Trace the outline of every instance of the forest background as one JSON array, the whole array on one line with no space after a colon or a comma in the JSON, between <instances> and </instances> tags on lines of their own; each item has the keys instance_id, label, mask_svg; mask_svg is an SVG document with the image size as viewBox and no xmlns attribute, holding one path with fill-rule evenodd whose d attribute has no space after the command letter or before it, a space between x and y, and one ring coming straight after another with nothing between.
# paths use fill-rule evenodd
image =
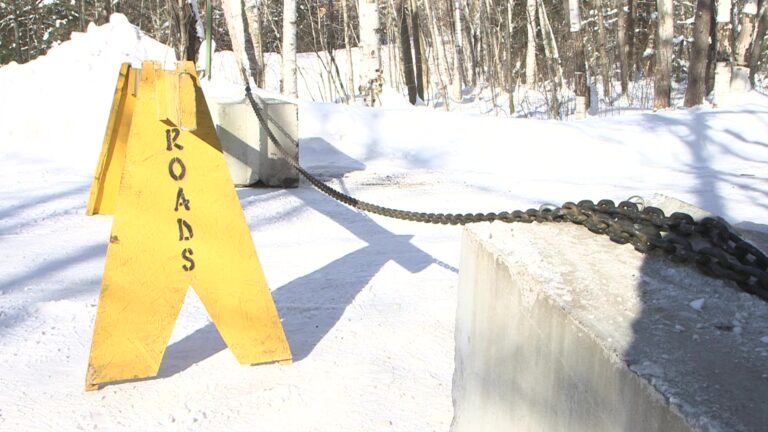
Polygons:
<instances>
[{"instance_id":1,"label":"forest background","mask_svg":"<svg viewBox=\"0 0 768 432\"><path fill-rule=\"evenodd\" d=\"M765 0L485 0L212 0L209 5L203 0L1 0L0 5L0 65L29 62L70 37L73 32L85 32L91 22L99 25L108 21L111 13L121 13L149 36L175 49L178 59L196 59L204 53L205 22L211 16L211 35L216 51L233 50L255 84L265 87L265 60L272 52L280 55L279 90L289 96L297 97L296 53L314 53L327 82L316 98L327 101L376 105L384 83L408 96L410 102L449 109L485 89L492 100L493 113L520 116L530 91L545 101L547 118L582 118L589 112L618 105L625 108L665 109L678 103L689 107L708 102L719 105L734 93L766 88L766 32L768 25Z\"/></svg>"}]
</instances>

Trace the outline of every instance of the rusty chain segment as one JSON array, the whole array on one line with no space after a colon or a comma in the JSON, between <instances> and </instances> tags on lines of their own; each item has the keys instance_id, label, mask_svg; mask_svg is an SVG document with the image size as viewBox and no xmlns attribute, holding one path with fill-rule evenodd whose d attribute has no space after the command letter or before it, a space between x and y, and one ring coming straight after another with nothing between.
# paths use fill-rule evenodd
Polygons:
<instances>
[{"instance_id":1,"label":"rusty chain segment","mask_svg":"<svg viewBox=\"0 0 768 432\"><path fill-rule=\"evenodd\" d=\"M300 166L298 162L286 152L272 132L250 88L246 86L246 95L256 115L270 140L288 163L296 169L316 188L334 199L349 206L363 211L401 220L435 224L463 225L473 223L498 221L510 223L555 222L568 222L584 226L594 233L607 235L612 241L621 244L630 244L639 252L646 253L654 249L660 250L673 262L695 264L700 271L709 276L733 281L745 291L768 301L768 256L743 238L726 222L718 217L707 217L697 222L690 214L675 212L668 216L661 209L636 203L628 200L616 204L610 200L601 200L596 204L592 201L584 200L577 203L567 202L560 206L543 206L539 209L517 210L511 212L464 214L414 212L379 206L354 198L327 185Z\"/></svg>"}]
</instances>

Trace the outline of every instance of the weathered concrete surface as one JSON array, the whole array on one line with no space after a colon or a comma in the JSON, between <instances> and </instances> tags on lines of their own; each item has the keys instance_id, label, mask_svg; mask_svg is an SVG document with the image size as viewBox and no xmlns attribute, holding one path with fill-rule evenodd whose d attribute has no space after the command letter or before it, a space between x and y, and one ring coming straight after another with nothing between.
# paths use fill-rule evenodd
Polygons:
<instances>
[{"instance_id":1,"label":"weathered concrete surface","mask_svg":"<svg viewBox=\"0 0 768 432\"><path fill-rule=\"evenodd\" d=\"M266 114L270 129L288 154L295 160L299 159L298 139L298 108L296 104L274 99L263 99ZM260 129L259 142L260 153L259 166L259 180L267 186L278 187L299 187L299 173L281 156L276 147L268 137L265 131Z\"/></svg>"},{"instance_id":2,"label":"weathered concrete surface","mask_svg":"<svg viewBox=\"0 0 768 432\"><path fill-rule=\"evenodd\" d=\"M299 183L299 173L277 151L262 128L248 101L242 96L227 98L209 98L208 103L234 184L238 186L249 186L258 183L273 187L297 187ZM295 143L298 138L298 108L295 104L273 99L262 99L271 129L282 145L293 157L298 158L298 147Z\"/></svg>"},{"instance_id":3,"label":"weathered concrete surface","mask_svg":"<svg viewBox=\"0 0 768 432\"><path fill-rule=\"evenodd\" d=\"M767 431L768 425L768 305L731 284L703 276L690 266L671 265L657 254L643 255L572 224L492 224L470 225L463 237L456 330L456 365L453 388L454 408L452 431Z\"/></svg>"}]
</instances>

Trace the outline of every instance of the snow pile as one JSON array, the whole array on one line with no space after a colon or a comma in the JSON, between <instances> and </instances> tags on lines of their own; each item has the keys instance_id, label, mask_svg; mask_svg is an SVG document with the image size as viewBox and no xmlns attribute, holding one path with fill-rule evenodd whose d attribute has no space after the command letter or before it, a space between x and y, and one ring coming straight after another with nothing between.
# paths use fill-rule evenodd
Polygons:
<instances>
[{"instance_id":1,"label":"snow pile","mask_svg":"<svg viewBox=\"0 0 768 432\"><path fill-rule=\"evenodd\" d=\"M173 50L146 36L121 14L113 14L108 24L97 26L91 23L85 33L73 33L71 40L51 49L48 54L23 65L13 63L0 68L0 119L0 141L4 151L8 151L10 143L24 143L35 146L32 152L52 157L91 170L97 158L120 64L127 62L139 67L144 60L157 60L172 66L176 60Z\"/></svg>"}]
</instances>

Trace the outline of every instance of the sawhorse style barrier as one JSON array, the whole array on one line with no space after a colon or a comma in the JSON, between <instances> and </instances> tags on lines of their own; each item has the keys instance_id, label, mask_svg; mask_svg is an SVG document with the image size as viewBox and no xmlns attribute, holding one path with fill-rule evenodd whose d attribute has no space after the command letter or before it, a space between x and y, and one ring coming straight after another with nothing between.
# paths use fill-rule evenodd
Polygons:
<instances>
[{"instance_id":1,"label":"sawhorse style barrier","mask_svg":"<svg viewBox=\"0 0 768 432\"><path fill-rule=\"evenodd\" d=\"M253 364L291 361L292 357L279 317L264 276L203 95L192 62L179 62L175 71L164 71L157 62L145 62L139 71L126 64L121 67L106 133L87 208L88 215L114 213L86 378L86 390L93 390L105 383L156 376L188 288L194 288L225 342L240 363Z\"/></svg>"}]
</instances>

